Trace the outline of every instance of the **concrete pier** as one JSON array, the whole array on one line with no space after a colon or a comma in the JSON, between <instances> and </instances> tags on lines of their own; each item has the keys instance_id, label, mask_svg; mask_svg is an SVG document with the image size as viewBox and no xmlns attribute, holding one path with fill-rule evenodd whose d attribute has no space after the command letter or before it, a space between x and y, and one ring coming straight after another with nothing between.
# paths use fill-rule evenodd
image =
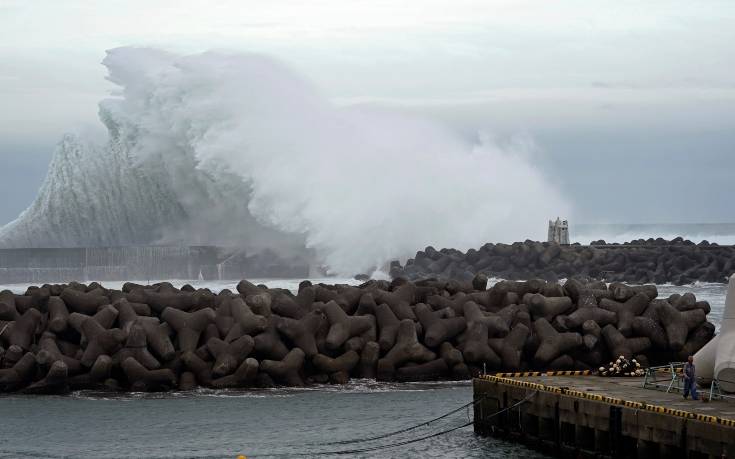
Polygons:
<instances>
[{"instance_id":1,"label":"concrete pier","mask_svg":"<svg viewBox=\"0 0 735 459\"><path fill-rule=\"evenodd\" d=\"M614 458L735 458L735 402L720 400L706 402L686 400L677 392L668 393L642 387L642 378L606 378L595 376L541 376L506 377L485 375L473 381L475 405L474 418L475 432L482 435L490 435L520 442L560 457L583 458L609 457ZM498 411L516 404L525 399L529 400L496 416Z\"/></svg>"}]
</instances>

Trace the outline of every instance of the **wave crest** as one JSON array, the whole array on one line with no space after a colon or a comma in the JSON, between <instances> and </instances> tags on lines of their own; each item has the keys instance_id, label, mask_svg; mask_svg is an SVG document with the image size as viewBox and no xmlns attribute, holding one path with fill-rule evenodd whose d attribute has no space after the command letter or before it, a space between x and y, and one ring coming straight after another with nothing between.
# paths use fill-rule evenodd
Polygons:
<instances>
[{"instance_id":1,"label":"wave crest","mask_svg":"<svg viewBox=\"0 0 735 459\"><path fill-rule=\"evenodd\" d=\"M262 56L210 53L182 56L153 49L120 48L109 51L103 62L120 91L100 103L100 117L110 133L105 146L94 146L68 136L60 144L38 198L18 219L0 230L0 246L120 245L175 242L189 244L237 244L249 247L291 248L310 247L334 273L353 274L381 265L391 258L411 255L427 245L466 248L490 241L508 241L545 234L547 218L570 210L561 196L524 155L523 146L502 147L485 138L473 142L440 125L423 120L360 108L333 107L311 84L280 63Z\"/></svg>"}]
</instances>

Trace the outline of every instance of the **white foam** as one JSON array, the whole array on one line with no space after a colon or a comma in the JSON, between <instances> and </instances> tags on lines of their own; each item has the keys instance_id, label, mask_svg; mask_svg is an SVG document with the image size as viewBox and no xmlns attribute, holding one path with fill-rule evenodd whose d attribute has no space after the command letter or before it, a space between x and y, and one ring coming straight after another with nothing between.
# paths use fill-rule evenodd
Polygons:
<instances>
[{"instance_id":1,"label":"white foam","mask_svg":"<svg viewBox=\"0 0 735 459\"><path fill-rule=\"evenodd\" d=\"M412 256L427 245L465 249L488 242L544 237L547 217L570 212L554 185L543 177L528 157L532 142L516 140L502 144L481 132L475 140L432 122L362 108L336 107L301 77L274 60L262 56L213 53L181 56L153 49L121 48L110 51L103 62L120 93L100 104L100 116L109 131L109 143L98 147L73 137L64 137L37 200L15 221L0 230L0 247L54 247L164 243L234 245L283 249L307 245L334 274L351 275L382 267L388 260Z\"/></svg>"}]
</instances>

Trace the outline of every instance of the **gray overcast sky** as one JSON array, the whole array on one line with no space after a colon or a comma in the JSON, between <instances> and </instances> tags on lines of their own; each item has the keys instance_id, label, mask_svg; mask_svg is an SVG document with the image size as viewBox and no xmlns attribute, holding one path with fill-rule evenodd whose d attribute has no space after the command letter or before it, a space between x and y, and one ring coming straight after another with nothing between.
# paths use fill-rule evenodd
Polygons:
<instances>
[{"instance_id":1,"label":"gray overcast sky","mask_svg":"<svg viewBox=\"0 0 735 459\"><path fill-rule=\"evenodd\" d=\"M32 201L44 175L53 147L64 132L99 131L97 104L111 89L100 62L106 49L126 45L153 46L186 53L215 49L263 53L278 58L309 78L338 104L368 104L440 119L470 135L488 130L503 138L520 135L536 143L536 161L546 174L555 178L576 209L575 218L585 222L735 222L734 192L735 172L735 1L598 2L454 1L355 1L333 0L302 2L218 1L83 1L0 0L0 196L0 224L11 220Z\"/></svg>"}]
</instances>

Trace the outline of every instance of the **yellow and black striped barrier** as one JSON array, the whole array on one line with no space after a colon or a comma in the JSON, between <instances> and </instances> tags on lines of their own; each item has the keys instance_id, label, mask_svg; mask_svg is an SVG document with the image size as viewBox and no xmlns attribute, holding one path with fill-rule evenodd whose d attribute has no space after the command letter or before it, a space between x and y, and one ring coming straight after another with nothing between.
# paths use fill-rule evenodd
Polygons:
<instances>
[{"instance_id":1,"label":"yellow and black striped barrier","mask_svg":"<svg viewBox=\"0 0 735 459\"><path fill-rule=\"evenodd\" d=\"M584 370L580 371L549 371L544 374L547 376L589 376L593 374L593 372L589 370Z\"/></svg>"},{"instance_id":2,"label":"yellow and black striped barrier","mask_svg":"<svg viewBox=\"0 0 735 459\"><path fill-rule=\"evenodd\" d=\"M582 370L578 371L547 371L525 372L515 372L497 373L493 376L506 378L513 377L527 377L550 376L588 376L593 375L593 372L589 370Z\"/></svg>"},{"instance_id":3,"label":"yellow and black striped barrier","mask_svg":"<svg viewBox=\"0 0 735 459\"><path fill-rule=\"evenodd\" d=\"M683 410L675 409L657 405L653 405L642 402L631 401L613 397L560 387L519 380L504 375L518 375L541 376L548 375L544 372L532 372L528 373L501 373L494 375L483 375L479 378L485 380L492 382L558 394L616 405L638 410L643 410L714 424L718 424L731 427L735 427L735 420L714 416L698 414Z\"/></svg>"}]
</instances>

